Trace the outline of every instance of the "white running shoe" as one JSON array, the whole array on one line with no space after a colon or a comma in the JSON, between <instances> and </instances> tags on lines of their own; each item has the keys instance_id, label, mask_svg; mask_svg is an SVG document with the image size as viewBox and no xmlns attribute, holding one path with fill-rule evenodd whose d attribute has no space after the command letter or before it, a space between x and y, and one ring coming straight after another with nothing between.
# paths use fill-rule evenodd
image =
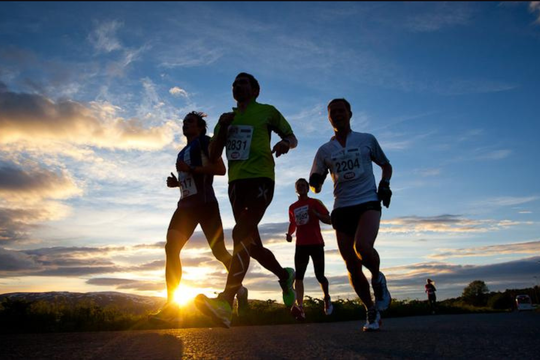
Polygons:
<instances>
[{"instance_id":1,"label":"white running shoe","mask_svg":"<svg viewBox=\"0 0 540 360\"><path fill-rule=\"evenodd\" d=\"M382 324L382 323L379 311L374 307L369 309L368 309L366 313L366 322L362 329L364 332L377 331L379 330Z\"/></svg>"},{"instance_id":2,"label":"white running shoe","mask_svg":"<svg viewBox=\"0 0 540 360\"><path fill-rule=\"evenodd\" d=\"M237 307L239 317L240 316L245 315L249 309L248 296L248 289L243 286L241 286L239 290L238 290L236 294L237 299L238 309Z\"/></svg>"},{"instance_id":3,"label":"white running shoe","mask_svg":"<svg viewBox=\"0 0 540 360\"><path fill-rule=\"evenodd\" d=\"M379 277L377 281L372 281L372 285L375 297L375 305L378 311L382 311L386 310L389 306L391 301L391 296L388 290L387 286L386 279L383 273L379 271Z\"/></svg>"},{"instance_id":4,"label":"white running shoe","mask_svg":"<svg viewBox=\"0 0 540 360\"><path fill-rule=\"evenodd\" d=\"M231 324L232 315L232 311L231 307L228 302L224 300L219 297L213 299L208 297L203 294L199 294L195 299L195 304L198 309L204 314L208 316L218 325L223 327L230 328Z\"/></svg>"},{"instance_id":5,"label":"white running shoe","mask_svg":"<svg viewBox=\"0 0 540 360\"><path fill-rule=\"evenodd\" d=\"M324 311L327 316L331 315L333 311L333 305L329 296L327 300L326 298L324 301Z\"/></svg>"}]
</instances>

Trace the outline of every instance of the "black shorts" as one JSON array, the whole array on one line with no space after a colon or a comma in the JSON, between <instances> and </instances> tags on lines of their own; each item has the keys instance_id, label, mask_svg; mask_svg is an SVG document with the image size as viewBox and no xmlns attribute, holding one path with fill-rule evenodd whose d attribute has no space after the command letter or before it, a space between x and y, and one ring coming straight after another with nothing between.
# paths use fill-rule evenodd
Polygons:
<instances>
[{"instance_id":1,"label":"black shorts","mask_svg":"<svg viewBox=\"0 0 540 360\"><path fill-rule=\"evenodd\" d=\"M201 224L201 227L207 228L212 231L216 231L222 228L222 224L221 219L218 202L212 202L208 203L187 207L178 207L172 217L169 225L168 230L176 230L178 231L188 238L192 235L197 225Z\"/></svg>"},{"instance_id":2,"label":"black shorts","mask_svg":"<svg viewBox=\"0 0 540 360\"><path fill-rule=\"evenodd\" d=\"M337 231L342 232L350 236L354 236L356 232L361 215L365 212L369 210L375 210L380 212L382 208L379 201L373 201L369 202L363 203L362 204L339 208L332 211L331 215L332 223L333 228Z\"/></svg>"},{"instance_id":3,"label":"black shorts","mask_svg":"<svg viewBox=\"0 0 540 360\"><path fill-rule=\"evenodd\" d=\"M310 256L313 261L314 269L317 277L324 276L324 245L320 245L297 245L296 248L294 260L295 262L296 274L295 279L299 280L303 280L309 261Z\"/></svg>"},{"instance_id":4,"label":"black shorts","mask_svg":"<svg viewBox=\"0 0 540 360\"><path fill-rule=\"evenodd\" d=\"M230 182L228 192L234 216L236 221L248 211L254 220L255 218L257 225L262 218L267 208L270 204L273 198L275 185L274 181L268 178L252 178L248 179L241 179Z\"/></svg>"}]
</instances>

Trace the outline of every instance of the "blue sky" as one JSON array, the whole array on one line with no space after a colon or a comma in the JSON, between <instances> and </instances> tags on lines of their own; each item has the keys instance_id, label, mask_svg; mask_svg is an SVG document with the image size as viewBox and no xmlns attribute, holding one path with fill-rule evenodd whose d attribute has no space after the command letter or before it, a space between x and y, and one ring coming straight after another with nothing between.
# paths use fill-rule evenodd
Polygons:
<instances>
[{"instance_id":1,"label":"blue sky","mask_svg":"<svg viewBox=\"0 0 540 360\"><path fill-rule=\"evenodd\" d=\"M179 191L165 187L166 179L184 142L179 121L191 110L207 112L210 133L220 115L234 107L230 86L237 72L254 73L261 85L260 102L275 105L291 124L299 140L299 147L276 161L276 193L261 225L263 240L285 267L293 265L294 245L285 242L288 206L295 201L294 180L308 175L316 150L332 136L325 105L333 98L346 97L352 104L354 130L375 134L394 168L392 205L383 211L381 229L376 244L394 298L424 299L423 285L428 276L436 281L439 298L458 297L467 283L483 279L491 291L534 286L540 279L540 194L536 156L540 153L538 100L540 96L540 3L457 2L406 3L390 2L196 2L192 3L104 2L1 2L0 11L0 293L39 291L117 291L164 296L164 243L167 226L178 201ZM198 231L182 252L184 292L213 294L224 286L225 269L209 252L205 240ZM326 272L333 297L354 298L331 228L322 227L326 244ZM253 261L245 283L253 299L280 299L279 288L273 276ZM227 196L226 176L214 179L230 250L233 219ZM310 264L306 276L306 295L322 297ZM317 197L330 208L334 202L329 179Z\"/></svg>"}]
</instances>

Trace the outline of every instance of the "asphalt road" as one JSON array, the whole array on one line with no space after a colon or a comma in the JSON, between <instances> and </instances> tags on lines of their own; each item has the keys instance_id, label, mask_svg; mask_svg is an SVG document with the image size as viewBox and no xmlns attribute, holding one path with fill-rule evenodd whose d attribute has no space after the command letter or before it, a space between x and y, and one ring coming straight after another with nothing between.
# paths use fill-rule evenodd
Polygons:
<instances>
[{"instance_id":1,"label":"asphalt road","mask_svg":"<svg viewBox=\"0 0 540 360\"><path fill-rule=\"evenodd\" d=\"M72 360L83 359L108 360L137 360L158 359L163 360L194 359L413 359L437 358L460 359L470 358L491 359L540 359L540 313L525 312L515 313L460 315L440 315L385 319L380 333L362 333L360 321L317 324L235 327L228 329L217 328L77 333L45 334L18 334L0 336L0 360L20 359L30 360L39 359Z\"/></svg>"}]
</instances>

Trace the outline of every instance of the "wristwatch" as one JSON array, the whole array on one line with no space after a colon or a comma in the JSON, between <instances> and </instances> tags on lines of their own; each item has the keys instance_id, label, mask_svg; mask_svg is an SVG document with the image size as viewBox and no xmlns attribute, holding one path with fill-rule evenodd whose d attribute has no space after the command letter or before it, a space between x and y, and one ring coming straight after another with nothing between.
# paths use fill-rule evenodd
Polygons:
<instances>
[{"instance_id":1,"label":"wristwatch","mask_svg":"<svg viewBox=\"0 0 540 360\"><path fill-rule=\"evenodd\" d=\"M383 182L387 185L389 186L390 184L390 179L382 179L382 183Z\"/></svg>"}]
</instances>

